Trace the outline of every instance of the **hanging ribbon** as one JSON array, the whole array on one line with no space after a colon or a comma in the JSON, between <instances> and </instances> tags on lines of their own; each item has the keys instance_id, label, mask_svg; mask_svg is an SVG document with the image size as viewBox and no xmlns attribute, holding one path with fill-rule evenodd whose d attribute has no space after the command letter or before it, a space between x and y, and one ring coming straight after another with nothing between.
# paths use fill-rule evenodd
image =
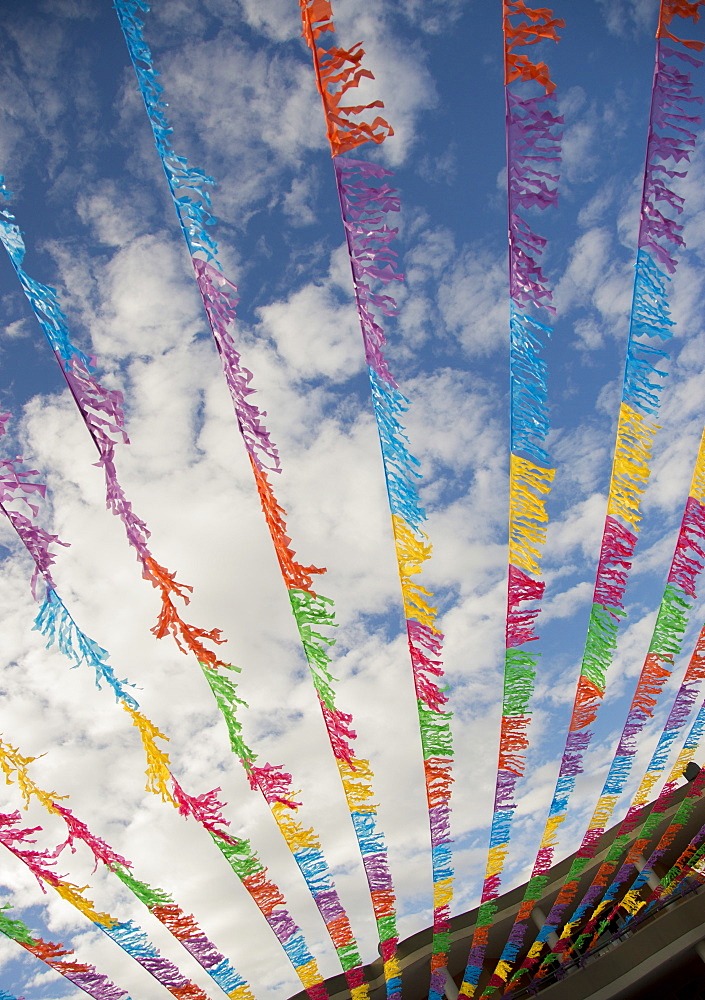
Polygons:
<instances>
[{"instance_id":1,"label":"hanging ribbon","mask_svg":"<svg viewBox=\"0 0 705 1000\"><path fill-rule=\"evenodd\" d=\"M582 873L594 856L629 777L637 750L637 738L654 712L660 695L674 668L674 657L680 654L682 640L689 623L689 612L696 597L696 582L705 565L705 507L698 498L705 470L705 430L701 442L664 593L660 604L649 647L615 753L592 817L561 889L536 939L545 942L558 930L565 912L577 894ZM599 895L599 889L596 885L575 911L553 949L552 963L559 961L559 953L565 949L573 931L579 927ZM646 800L641 793L627 814L626 820L634 809L639 810ZM700 685L691 693L689 671L682 682L693 700ZM659 772L650 767L648 785L650 789ZM703 673L699 656L690 660L697 665L694 672ZM675 738L666 723L670 746Z\"/></svg>"},{"instance_id":2,"label":"hanging ribbon","mask_svg":"<svg viewBox=\"0 0 705 1000\"><path fill-rule=\"evenodd\" d=\"M623 886L632 876L636 861L640 859L654 832L670 807L685 766L699 747L705 732L705 701L701 707L668 778L656 801L645 816L644 810L652 784L651 774L664 769L668 752L674 741L671 735L675 726L674 714L685 687L688 674L697 691L705 677L705 625L700 634L683 683L647 771L620 826L607 854L583 900L553 950L567 956L573 951L583 954L592 948L606 925L605 914L614 915L615 902ZM539 971L539 977L543 978L557 961L551 953ZM592 908L593 913L573 944L570 939ZM617 872L603 896L602 901L598 903L608 879L616 870ZM679 730L685 725L687 714L680 719ZM620 860L626 848L630 849L620 867ZM697 676L690 668L697 663ZM692 699L688 691L687 696L692 706Z\"/></svg>"},{"instance_id":3,"label":"hanging ribbon","mask_svg":"<svg viewBox=\"0 0 705 1000\"><path fill-rule=\"evenodd\" d=\"M352 716L336 707L334 681L329 669L332 640L317 629L335 625L332 601L313 590L312 577L325 571L298 563L290 543L283 508L277 503L267 473L280 470L279 455L264 424L264 415L248 397L253 393L251 372L243 367L230 330L235 318L237 289L223 276L217 257L217 243L206 228L217 222L211 211L207 188L214 180L195 169L173 151L162 91L138 13L149 8L140 0L118 0L115 4L184 237L189 248L199 290L233 403L237 422L249 457L263 512L274 546L335 759L363 862L385 960L393 958L397 940L394 893L383 835L379 832L369 761L356 756L351 742L357 737L352 727ZM278 811L277 822L311 889L314 884L313 872L326 873L326 884L314 895L356 1000L362 1000L367 995L358 948L317 839L297 825L290 814L299 807L290 788L286 792L289 812ZM284 772L254 767L254 759L240 756L253 787L258 787L269 802L271 783L284 790ZM341 124L355 110L338 104L334 113ZM307 845L305 857L294 845L305 835Z\"/></svg>"},{"instance_id":4,"label":"hanging ribbon","mask_svg":"<svg viewBox=\"0 0 705 1000\"><path fill-rule=\"evenodd\" d=\"M137 701L127 689L127 681L117 679L108 660L108 653L78 627L57 593L48 568L55 561L49 545L60 540L34 524L32 519L8 508L7 503L22 498L34 517L39 512L36 504L29 502L22 494L45 495L46 487L30 479L37 473L18 470L18 460L0 462L0 508L6 515L35 561L34 589L38 572L46 585L46 596L34 625L40 632L77 666L87 666L94 670L97 685L106 680L139 732L147 760L147 790L173 805L183 817L190 816L205 829L259 908L291 962L312 1000L324 1000L328 993L321 985L320 973L299 929L286 909L283 895L267 876L267 871L247 842L230 836L225 828L229 825L222 812L224 805L218 798L219 788L196 796L187 795L171 771L169 757L156 743L166 738L150 720L140 713ZM180 929L182 943L197 956L202 954L208 972L228 994L237 997L249 987L210 942L202 949L201 932L193 938L191 925L177 917L173 925ZM216 688L216 697L239 704L233 685L227 688L222 685ZM269 774L270 785L274 785L278 771L272 768ZM232 736L238 733L234 716L230 713ZM280 805L275 786L272 792L275 804Z\"/></svg>"},{"instance_id":5,"label":"hanging ribbon","mask_svg":"<svg viewBox=\"0 0 705 1000\"><path fill-rule=\"evenodd\" d=\"M65 845L60 845L53 851L39 851L30 846L35 843L31 836L42 827L20 828L20 812L9 814L0 814L0 843L29 868L41 886L49 885L64 899L90 920L98 929L116 943L126 954L140 965L178 1000L209 1000L206 994L196 985L184 977L175 965L161 955L138 925L131 921L121 922L106 913L97 910L91 900L84 895L84 889L66 881L55 873L53 869L57 856ZM124 859L114 853L101 841L94 837L93 845L107 863L124 863Z\"/></svg>"},{"instance_id":6,"label":"hanging ribbon","mask_svg":"<svg viewBox=\"0 0 705 1000\"><path fill-rule=\"evenodd\" d=\"M14 941L80 989L96 1000L130 1000L128 994L90 966L71 958L75 953L56 943L45 941L35 934L18 918L9 916L8 912L11 908L7 903L0 906L0 931L9 939ZM9 994L0 989L0 1000L17 1000Z\"/></svg>"},{"instance_id":7,"label":"hanging ribbon","mask_svg":"<svg viewBox=\"0 0 705 1000\"><path fill-rule=\"evenodd\" d=\"M533 62L521 49L544 39L558 41L557 29L565 25L546 8L533 10L521 1L503 3L505 77L510 316L510 450L509 552L503 696L497 774L488 854L479 909L460 994L473 998L478 986L510 842L516 784L525 772L531 700L539 657L535 627L545 586L541 578L541 560L548 520L546 502L555 475L545 444L549 431L547 365L542 355L553 327L538 317L543 313L553 317L552 293L540 263L547 239L535 233L522 213L534 207L544 209L557 203L563 119L556 112L553 83L547 64ZM539 84L541 96L528 97L527 83ZM511 90L513 82L522 85L519 93Z\"/></svg>"},{"instance_id":8,"label":"hanging ribbon","mask_svg":"<svg viewBox=\"0 0 705 1000\"><path fill-rule=\"evenodd\" d=\"M370 139L378 144L394 132L388 122L376 113L382 102L344 106L345 94L371 73L360 65L364 52L359 44L349 49L322 46L320 38L335 32L330 0L299 0L304 36L312 54L316 83L322 102L345 234L385 473L402 594L422 745L431 842L433 889L433 926L430 1000L442 1000L446 985L453 878L450 830L450 793L452 781L452 740L441 659L443 635L437 627L436 610L428 603L432 595L418 580L424 562L430 557L431 547L420 526L425 518L418 495L419 463L409 450L407 436L399 418L409 405L391 374L383 352L385 337L380 316L394 316L397 304L392 296L373 289L402 279L396 268L396 252L390 247L397 231L386 224L389 213L400 211L399 197L387 180L392 173L380 165L344 156ZM401 984L394 954L397 938L382 940L388 996L398 996Z\"/></svg>"},{"instance_id":9,"label":"hanging ribbon","mask_svg":"<svg viewBox=\"0 0 705 1000\"><path fill-rule=\"evenodd\" d=\"M677 0L662 0L641 209L641 218L623 390L606 517L590 618L572 715L553 799L531 876L510 937L483 997L505 986L521 947L535 902L543 895L560 827L567 815L570 798L592 736L590 728L604 696L607 671L613 658L620 622L625 616L623 598L641 519L640 500L650 475L651 450L659 426L649 418L658 412L662 379L666 373L656 366L669 355L647 341L655 337L665 342L673 334L666 286L677 266L676 251L683 246L679 225L672 216L683 212L683 199L668 187L671 176L685 177L686 170L671 172L659 161L689 162L696 135L689 128L697 119L685 113L691 103L702 99L693 95L691 76L669 60L683 59L689 64L699 65L699 60L661 45L661 27L675 15L691 18L696 9ZM536 964L545 944L537 939L511 985Z\"/></svg>"},{"instance_id":10,"label":"hanging ribbon","mask_svg":"<svg viewBox=\"0 0 705 1000\"><path fill-rule=\"evenodd\" d=\"M73 851L76 840L84 843L91 852L97 865L102 864L117 876L121 881L173 935L212 978L230 1000L253 1000L249 986L205 935L192 915L184 912L165 891L138 880L131 870L132 864L113 851L104 841L92 834L88 827L67 807L60 802L68 797L41 790L29 775L28 767L36 758L23 756L18 749L0 740L0 766L7 784L17 781L26 806L33 797L52 815L58 816L66 825L67 839L57 850L69 846Z\"/></svg>"},{"instance_id":11,"label":"hanging ribbon","mask_svg":"<svg viewBox=\"0 0 705 1000\"><path fill-rule=\"evenodd\" d=\"M655 873L655 865L672 845L676 836L688 823L705 789L705 772L701 771L688 788L687 792L672 821L661 836L655 848L648 857L646 864L638 874L631 887L618 905L625 909L629 915L625 922L625 928L630 926L637 918L644 919L649 911L657 904L663 893L663 889L655 888L646 901L642 901L639 896L640 890ZM699 830L692 839L688 849L696 849L705 837L705 824Z\"/></svg>"}]
</instances>

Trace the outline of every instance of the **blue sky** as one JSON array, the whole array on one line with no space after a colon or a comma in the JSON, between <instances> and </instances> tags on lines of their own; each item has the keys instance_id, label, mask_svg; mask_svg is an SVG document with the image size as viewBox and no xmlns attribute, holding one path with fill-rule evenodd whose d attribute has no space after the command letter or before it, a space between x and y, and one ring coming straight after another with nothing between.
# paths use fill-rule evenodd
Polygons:
<instances>
[{"instance_id":1,"label":"blue sky","mask_svg":"<svg viewBox=\"0 0 705 1000\"><path fill-rule=\"evenodd\" d=\"M264 760L287 765L303 795L302 817L319 831L367 962L376 954L369 904L334 771L222 379L114 10L100 0L0 0L3 30L0 163L27 246L26 270L58 291L76 343L97 356L107 384L124 391L131 444L117 456L126 491L151 528L155 555L195 588L190 620L225 631L228 656L240 666L248 736ZM295 0L156 0L145 26L168 100L175 148L217 180L213 201L223 265L240 290L237 337L283 461L276 488L302 561L329 567L323 592L335 598L339 622L335 662L342 707L354 713L361 754L372 762L397 890L403 937L430 924L430 867L420 754L383 480L322 117ZM390 364L413 404L407 419L412 448L422 461L429 535L435 546L427 577L442 611L457 757L453 818L458 882L454 913L476 905L483 872L496 763L506 582L508 313L501 4L380 0L374 5L338 0L334 7L340 45L363 41L375 79L363 92L382 99L396 135L367 155L394 169L401 197L399 319L388 325ZM652 72L657 4L652 0L564 0L553 8L567 22L559 45L545 47L566 129L559 207L532 220L549 241L545 262L559 314L550 348L551 448L558 470L550 505L542 652L528 770L521 790L506 886L527 877L552 789L582 652L604 513L623 369ZM0 408L15 415L2 457L22 454L50 486L42 523L72 545L57 558L57 586L85 631L109 650L117 673L137 682L144 711L168 732L174 768L196 791L222 785L234 831L250 838L270 866L326 975L339 971L331 946L266 811L229 755L224 728L190 662L148 633L158 607L105 504L95 457L6 258L0 259ZM3 629L1 733L37 761L36 782L69 794L75 812L196 915L261 997L287 997L299 987L268 929L200 835L143 790L141 753L126 719L87 674L73 671L31 631L30 568L5 522L0 524ZM697 152L684 185L687 244L671 297L677 326L628 607L604 711L560 849L567 854L581 836L642 662L669 563L703 423L705 336L701 312L705 218L702 156ZM59 900L46 897L8 854L0 876L20 915L65 942L145 1000L162 994ZM32 1000L76 993L0 941L0 984ZM79 852L70 860L72 877L123 916L133 904ZM19 808L15 787L6 788L0 810ZM644 764L658 731L654 727L640 758Z\"/></svg>"}]
</instances>

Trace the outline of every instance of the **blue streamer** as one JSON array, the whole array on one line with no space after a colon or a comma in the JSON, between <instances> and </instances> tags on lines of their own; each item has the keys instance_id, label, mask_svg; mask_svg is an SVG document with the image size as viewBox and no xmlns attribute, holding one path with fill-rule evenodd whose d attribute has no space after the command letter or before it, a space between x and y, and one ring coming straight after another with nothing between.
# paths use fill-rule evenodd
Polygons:
<instances>
[{"instance_id":1,"label":"blue streamer","mask_svg":"<svg viewBox=\"0 0 705 1000\"><path fill-rule=\"evenodd\" d=\"M156 148L163 166L178 218L191 255L201 253L220 270L216 257L218 248L216 240L208 233L207 227L217 224L217 219L211 212L210 196L207 187L215 184L214 179L200 170L189 167L187 159L175 153L167 138L173 133L165 114L168 105L160 99L164 90L158 80L159 74L154 67L151 52L143 36L144 22L138 17L138 12L149 12L149 6L142 0L115 0L114 6L122 28L152 129Z\"/></svg>"},{"instance_id":2,"label":"blue streamer","mask_svg":"<svg viewBox=\"0 0 705 1000\"><path fill-rule=\"evenodd\" d=\"M512 300L510 306L510 376L511 398L510 408L511 430L511 450L525 452L540 462L550 465L550 458L542 445L548 435L550 428L548 409L547 364L537 353L545 346L537 331L549 338L552 332L551 327L519 311Z\"/></svg>"},{"instance_id":3,"label":"blue streamer","mask_svg":"<svg viewBox=\"0 0 705 1000\"><path fill-rule=\"evenodd\" d=\"M109 652L81 631L54 589L47 588L46 597L32 627L48 639L46 649L56 644L60 652L73 661L73 667L86 666L93 669L95 673L96 686L100 689L102 680L111 687L118 701L122 700L135 710L139 708L138 702L127 690L124 685L128 683L126 679L119 680L108 662Z\"/></svg>"}]
</instances>

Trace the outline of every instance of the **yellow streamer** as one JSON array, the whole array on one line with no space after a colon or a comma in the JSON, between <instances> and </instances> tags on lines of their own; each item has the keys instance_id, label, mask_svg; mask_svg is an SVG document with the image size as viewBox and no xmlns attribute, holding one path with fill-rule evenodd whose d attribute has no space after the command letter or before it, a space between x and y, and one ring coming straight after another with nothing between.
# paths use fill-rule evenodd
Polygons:
<instances>
[{"instance_id":1,"label":"yellow streamer","mask_svg":"<svg viewBox=\"0 0 705 1000\"><path fill-rule=\"evenodd\" d=\"M147 759L147 768L145 772L147 777L146 790L159 795L163 801L176 805L168 786L171 776L169 768L169 758L167 753L159 748L156 743L157 738L168 741L168 737L163 734L150 720L124 702L120 703L131 718L133 725L138 729Z\"/></svg>"},{"instance_id":2,"label":"yellow streamer","mask_svg":"<svg viewBox=\"0 0 705 1000\"><path fill-rule=\"evenodd\" d=\"M666 784L673 782L683 777L683 772L686 766L693 758L697 748L686 748L681 751L673 766L668 778Z\"/></svg>"},{"instance_id":3,"label":"yellow streamer","mask_svg":"<svg viewBox=\"0 0 705 1000\"><path fill-rule=\"evenodd\" d=\"M622 899L620 905L627 909L630 914L635 915L644 905L644 901L639 898L638 893L631 889Z\"/></svg>"},{"instance_id":4,"label":"yellow streamer","mask_svg":"<svg viewBox=\"0 0 705 1000\"><path fill-rule=\"evenodd\" d=\"M49 882L56 890L60 896L72 904L91 920L101 926L109 928L115 926L118 922L108 914L95 909L95 904L81 894L87 887L80 888L74 884L57 879L52 878Z\"/></svg>"},{"instance_id":5,"label":"yellow streamer","mask_svg":"<svg viewBox=\"0 0 705 1000\"><path fill-rule=\"evenodd\" d=\"M638 523L641 519L639 505L641 496L645 489L650 475L649 465L652 455L651 451L655 435L660 426L649 422L642 416L623 402L620 411L608 505L608 514L620 518L631 526L635 532L639 530Z\"/></svg>"},{"instance_id":6,"label":"yellow streamer","mask_svg":"<svg viewBox=\"0 0 705 1000\"><path fill-rule=\"evenodd\" d=\"M353 811L372 813L376 812L377 806L367 801L373 796L372 785L373 777L369 762L363 759L353 757L350 762L340 759L336 761L349 808Z\"/></svg>"},{"instance_id":7,"label":"yellow streamer","mask_svg":"<svg viewBox=\"0 0 705 1000\"><path fill-rule=\"evenodd\" d=\"M452 902L453 896L453 878L451 877L434 883L433 888L433 901L434 909L440 907L448 905Z\"/></svg>"},{"instance_id":8,"label":"yellow streamer","mask_svg":"<svg viewBox=\"0 0 705 1000\"><path fill-rule=\"evenodd\" d=\"M394 956L384 963L384 971L385 981L398 976L401 976L402 972L401 967L396 956Z\"/></svg>"},{"instance_id":9,"label":"yellow streamer","mask_svg":"<svg viewBox=\"0 0 705 1000\"><path fill-rule=\"evenodd\" d=\"M320 844L312 828L304 829L299 822L293 819L290 808L283 803L275 802L271 808L278 826L287 844L292 852L305 849L320 849Z\"/></svg>"},{"instance_id":10,"label":"yellow streamer","mask_svg":"<svg viewBox=\"0 0 705 1000\"><path fill-rule=\"evenodd\" d=\"M603 795L598 801L588 828L590 830L605 826L611 817L619 797L615 795Z\"/></svg>"},{"instance_id":11,"label":"yellow streamer","mask_svg":"<svg viewBox=\"0 0 705 1000\"><path fill-rule=\"evenodd\" d=\"M565 820L565 815L556 815L558 816L549 817L546 823L543 836L540 844L540 848L554 847L557 842L555 836L559 827Z\"/></svg>"},{"instance_id":12,"label":"yellow streamer","mask_svg":"<svg viewBox=\"0 0 705 1000\"><path fill-rule=\"evenodd\" d=\"M320 973L317 967L315 960L314 959L302 966L296 967L296 972L305 988L313 987L320 984Z\"/></svg>"},{"instance_id":13,"label":"yellow streamer","mask_svg":"<svg viewBox=\"0 0 705 1000\"><path fill-rule=\"evenodd\" d=\"M661 770L647 772L644 776L634 797L633 802L633 806L641 806L645 804L649 801L651 790L660 776Z\"/></svg>"},{"instance_id":14,"label":"yellow streamer","mask_svg":"<svg viewBox=\"0 0 705 1000\"><path fill-rule=\"evenodd\" d=\"M489 849L485 877L487 878L502 872L508 853L508 843L498 845Z\"/></svg>"},{"instance_id":15,"label":"yellow streamer","mask_svg":"<svg viewBox=\"0 0 705 1000\"><path fill-rule=\"evenodd\" d=\"M67 795L58 795L54 792L46 792L38 787L29 775L26 768L38 758L23 756L18 749L0 740L0 768L4 774L8 785L13 783L12 775L14 771L25 806L29 805L30 800L33 795L50 813L57 814L54 802L68 799Z\"/></svg>"},{"instance_id":16,"label":"yellow streamer","mask_svg":"<svg viewBox=\"0 0 705 1000\"><path fill-rule=\"evenodd\" d=\"M695 465L694 471L690 488L689 495L700 502L705 504L705 428L704 428Z\"/></svg>"},{"instance_id":17,"label":"yellow streamer","mask_svg":"<svg viewBox=\"0 0 705 1000\"><path fill-rule=\"evenodd\" d=\"M536 575L540 575L541 548L545 542L548 517L545 508L545 497L550 491L555 474L555 470L541 468L533 463L512 454L510 458L510 476L509 555L510 563Z\"/></svg>"},{"instance_id":18,"label":"yellow streamer","mask_svg":"<svg viewBox=\"0 0 705 1000\"><path fill-rule=\"evenodd\" d=\"M530 948L527 954L527 959L532 959L536 958L540 956L543 950L543 942L535 941ZM509 971L511 971L512 967L511 963L504 963L509 965Z\"/></svg>"}]
</instances>

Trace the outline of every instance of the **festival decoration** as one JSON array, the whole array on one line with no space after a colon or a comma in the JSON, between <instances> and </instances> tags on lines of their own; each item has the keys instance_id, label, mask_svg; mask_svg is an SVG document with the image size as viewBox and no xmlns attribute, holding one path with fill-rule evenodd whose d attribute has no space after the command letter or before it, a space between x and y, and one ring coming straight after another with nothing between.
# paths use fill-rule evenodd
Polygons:
<instances>
[{"instance_id":1,"label":"festival decoration","mask_svg":"<svg viewBox=\"0 0 705 1000\"><path fill-rule=\"evenodd\" d=\"M265 414L250 400L252 373L244 367L229 328L236 317L237 289L224 276L217 258L217 242L205 227L216 224L206 186L214 181L173 151L162 91L138 13L149 9L141 0L118 0L115 4L179 222L186 241L201 297L232 400L238 425L247 451L265 519L273 543L342 784L365 871L380 938L389 996L396 996L401 985L394 955L397 941L394 892L384 840L379 830L369 762L354 753L352 715L338 709L329 648L335 641L318 630L335 625L333 602L313 589L313 578L325 570L297 562L287 530L285 512L276 499L267 474L280 471L280 458L263 421ZM338 954L354 999L360 1000L367 995L358 948L317 837L309 830L304 831L292 816L298 807L289 777L279 768L253 766L255 761L234 745L254 787L258 787L272 808L276 821L312 892Z\"/></svg>"},{"instance_id":2,"label":"festival decoration","mask_svg":"<svg viewBox=\"0 0 705 1000\"><path fill-rule=\"evenodd\" d=\"M90 966L71 958L73 951L53 942L45 941L33 932L18 918L9 916L10 904L0 905L0 932L19 945L87 994L97 1000L130 1000L128 994ZM0 988L0 1000L18 1000L1 989Z\"/></svg>"},{"instance_id":3,"label":"festival decoration","mask_svg":"<svg viewBox=\"0 0 705 1000\"><path fill-rule=\"evenodd\" d=\"M97 685L105 680L139 732L147 760L147 789L175 807L182 816L191 816L206 830L261 911L312 998L321 999L320 973L299 929L285 908L283 895L267 876L266 870L247 842L231 836L227 831L228 822L222 811L225 804L218 799L219 788L194 797L186 793L171 771L169 757L156 741L166 739L156 726L140 712L138 702L127 689L126 682L117 679L108 660L108 653L78 627L57 592L49 570L55 558L49 547L59 539L40 528L32 521L38 512L36 498L45 494L47 487L32 480L37 471L21 471L17 460L0 462L0 509L7 517L36 564L31 583L34 597L38 598L37 584L40 574L46 586L46 595L34 626L76 666L86 665L93 668ZM150 907L156 907L170 929L227 993L238 1000L246 1000L249 990L245 982L201 932L189 915L183 914L159 889L156 893L147 886L142 887L124 867L113 868L119 878L124 872L129 888ZM32 517L11 509L7 502L21 500ZM49 805L49 798L43 792L43 804ZM8 414L0 426L3 433Z\"/></svg>"},{"instance_id":4,"label":"festival decoration","mask_svg":"<svg viewBox=\"0 0 705 1000\"><path fill-rule=\"evenodd\" d=\"M522 213L533 207L545 208L556 204L562 118L556 114L553 82L546 64L532 61L522 50L542 39L558 41L557 29L565 25L546 8L533 10L521 1L503 3L509 246L510 336L510 487L508 591L505 634L506 646L498 764L488 856L479 909L461 989L462 996L475 996L501 884L501 876L509 849L516 786L525 769L531 697L540 653L535 650L536 634L534 630L544 591L540 563L548 519L546 503L555 473L545 446L549 431L547 365L541 355L552 328L538 316L553 315L552 292L539 264L547 240L535 233ZM544 91L540 96L527 96L527 85L533 82ZM523 87L515 94L512 83ZM527 19L516 23L517 15Z\"/></svg>"},{"instance_id":5,"label":"festival decoration","mask_svg":"<svg viewBox=\"0 0 705 1000\"><path fill-rule=\"evenodd\" d=\"M104 841L92 834L88 827L66 806L60 803L68 797L40 789L29 775L28 767L36 758L22 756L18 749L0 740L0 767L8 784L16 781L21 791L26 807L33 797L52 815L59 816L66 826L67 839L57 850L70 846L73 851L76 840L84 843L91 852L97 865L103 863L183 946L211 977L230 1000L253 1000L251 991L241 976L237 974L225 957L219 953L197 924L193 916L184 912L167 892L139 880L131 870L132 864L112 850ZM40 831L41 827L34 827L32 832Z\"/></svg>"},{"instance_id":6,"label":"festival decoration","mask_svg":"<svg viewBox=\"0 0 705 1000\"><path fill-rule=\"evenodd\" d=\"M666 783L646 816L642 812L648 797L647 781L668 730L668 724L651 759L651 764L618 831L605 859L586 894L585 899L574 913L569 924L539 973L543 975L560 957L553 952L563 951L568 952L570 937L593 906L592 915L575 940L572 950L585 951L592 947L605 925L605 911L614 911L614 903L621 889L634 872L635 861L640 859L654 831L665 815L672 802L678 779L682 777L684 767L698 748L705 732L705 701L699 711ZM705 680L705 626L701 632L688 668L696 661L700 669L699 681ZM627 854L599 904L595 904L610 875L617 869L625 848L632 842L633 832L640 823L641 827ZM685 686L685 679L667 722L672 722L674 711ZM681 721L681 729L685 722L687 715ZM665 767L665 759L660 767Z\"/></svg>"},{"instance_id":7,"label":"festival decoration","mask_svg":"<svg viewBox=\"0 0 705 1000\"><path fill-rule=\"evenodd\" d=\"M321 99L334 170L376 420L380 440L404 610L422 745L431 841L433 889L433 931L430 1000L441 1000L445 990L453 880L450 828L450 793L452 781L452 739L446 693L440 682L443 676L441 656L443 636L437 626L436 611L428 602L432 595L417 579L432 549L421 526L426 516L418 494L418 460L410 452L408 439L400 419L409 404L390 372L383 351L385 335L380 316L394 316L397 304L391 295L373 290L372 281L385 286L402 278L396 268L396 253L390 246L397 231L387 224L388 214L401 208L397 194L387 181L392 172L378 164L344 155L366 142L382 143L394 130L375 110L383 105L378 101L360 105L342 103L363 78L374 78L361 62L365 52L359 44L348 50L334 45L324 48L320 37L336 32L330 0L300 0L304 38L311 51L316 82ZM393 950L397 940L381 940L389 996L400 988Z\"/></svg>"},{"instance_id":8,"label":"festival decoration","mask_svg":"<svg viewBox=\"0 0 705 1000\"><path fill-rule=\"evenodd\" d=\"M40 827L24 828L20 826L20 812L9 814L0 814L0 843L18 859L28 867L41 886L49 885L64 899L90 920L103 933L114 941L126 954L140 965L178 1000L209 1000L206 994L195 984L186 979L172 963L161 955L138 925L132 921L120 922L107 913L97 910L91 900L84 895L84 890L56 874L53 868L62 845L53 850L35 850L31 845L35 843L32 836ZM109 849L105 843L94 839L93 843L108 864L121 864L124 860Z\"/></svg>"},{"instance_id":9,"label":"festival decoration","mask_svg":"<svg viewBox=\"0 0 705 1000\"><path fill-rule=\"evenodd\" d=\"M666 178L686 175L687 170L671 171L662 162L688 163L696 138L690 127L698 120L687 112L695 98L691 77L675 60L698 66L700 62L686 53L663 46L660 41L674 16L696 18L697 6L674 0L662 0L657 33L657 54L648 137L635 277L623 388L606 515L589 624L571 720L555 790L534 866L515 923L496 969L483 995L487 997L506 983L525 936L533 907L546 886L546 872L552 867L558 829L565 820L573 788L592 735L590 728L604 696L607 672L615 650L619 626L625 615L623 600L641 518L640 501L650 475L651 450L659 426L651 419L659 410L661 381L667 372L655 366L667 359L667 352L648 343L649 338L670 339L674 323L670 316L667 285L677 266L676 251L683 246L681 227L672 216L683 212L683 199L668 187ZM546 941L539 935L512 983L526 970L533 969ZM658 206L664 202L669 206L670 213ZM687 43L688 47L701 47L701 43Z\"/></svg>"},{"instance_id":10,"label":"festival decoration","mask_svg":"<svg viewBox=\"0 0 705 1000\"><path fill-rule=\"evenodd\" d=\"M598 843L606 829L629 777L637 750L637 738L652 715L660 695L674 668L674 658L681 652L681 642L689 621L688 613L696 596L696 582L705 565L705 507L702 502L705 467L705 430L701 439L691 484L665 588L650 643L616 750L592 816L562 887L536 940L545 941L559 928L566 910L575 898L582 873L596 853ZM575 911L561 934L564 943L580 925L599 896L604 877L609 868L609 857L618 854L634 826L634 815L639 812L647 799L648 792L665 765L666 749L670 749L698 692L703 674L703 663L697 644L676 700L684 690L687 700L687 711L682 704L676 712L677 727L671 712L655 755L657 763L650 766L606 859L581 904ZM562 950L559 941L552 949L555 954Z\"/></svg>"}]
</instances>

